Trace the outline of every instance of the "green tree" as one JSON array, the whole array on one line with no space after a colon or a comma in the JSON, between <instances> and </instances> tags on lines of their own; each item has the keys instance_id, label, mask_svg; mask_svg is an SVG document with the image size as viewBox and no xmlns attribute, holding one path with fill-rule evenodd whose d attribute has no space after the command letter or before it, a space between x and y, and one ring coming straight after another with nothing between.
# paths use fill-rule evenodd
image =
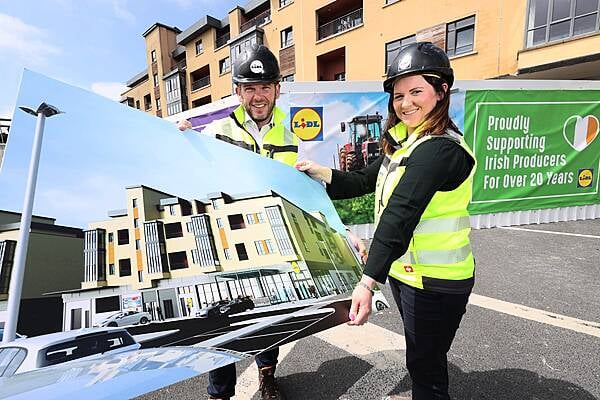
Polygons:
<instances>
[{"instance_id":1,"label":"green tree","mask_svg":"<svg viewBox=\"0 0 600 400\"><path fill-rule=\"evenodd\" d=\"M341 200L334 200L333 203L343 223L347 225L356 224L374 223L374 194L372 193L357 198Z\"/></svg>"}]
</instances>

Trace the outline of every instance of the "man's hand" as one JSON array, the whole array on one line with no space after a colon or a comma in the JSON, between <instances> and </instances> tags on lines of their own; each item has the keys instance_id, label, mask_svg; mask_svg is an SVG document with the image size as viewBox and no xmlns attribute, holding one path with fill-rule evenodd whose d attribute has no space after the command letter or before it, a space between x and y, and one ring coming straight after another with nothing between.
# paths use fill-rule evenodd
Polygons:
<instances>
[{"instance_id":1,"label":"man's hand","mask_svg":"<svg viewBox=\"0 0 600 400\"><path fill-rule=\"evenodd\" d=\"M347 230L348 237L350 240L354 248L356 249L360 256L363 263L363 264L367 264L368 254L367 249L362 239L361 239L349 230Z\"/></svg>"},{"instance_id":2,"label":"man's hand","mask_svg":"<svg viewBox=\"0 0 600 400\"><path fill-rule=\"evenodd\" d=\"M192 126L191 122L186 119L182 120L177 123L177 127L180 131L184 131L192 128Z\"/></svg>"}]
</instances>

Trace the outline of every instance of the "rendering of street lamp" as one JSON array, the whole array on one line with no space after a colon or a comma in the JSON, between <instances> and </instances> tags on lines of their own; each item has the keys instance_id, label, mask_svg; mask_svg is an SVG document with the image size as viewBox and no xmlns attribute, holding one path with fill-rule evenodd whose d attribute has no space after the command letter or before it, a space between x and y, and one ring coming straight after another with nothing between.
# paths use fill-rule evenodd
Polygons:
<instances>
[{"instance_id":1,"label":"rendering of street lamp","mask_svg":"<svg viewBox=\"0 0 600 400\"><path fill-rule=\"evenodd\" d=\"M42 102L36 110L26 107L18 107L23 111L29 114L37 117L36 128L33 143L25 194L20 223L18 239L15 251L14 262L10 281L7 312L7 319L4 330L3 343L7 343L15 340L21 296L23 280L31 223L33 203L34 200L44 127L46 118L62 113L59 109L51 105Z\"/></svg>"}]
</instances>

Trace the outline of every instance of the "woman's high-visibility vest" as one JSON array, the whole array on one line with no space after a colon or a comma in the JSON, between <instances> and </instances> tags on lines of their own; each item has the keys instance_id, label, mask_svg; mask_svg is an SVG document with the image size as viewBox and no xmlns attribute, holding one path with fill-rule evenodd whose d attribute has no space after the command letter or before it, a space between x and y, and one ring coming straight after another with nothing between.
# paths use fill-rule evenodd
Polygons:
<instances>
[{"instance_id":1,"label":"woman's high-visibility vest","mask_svg":"<svg viewBox=\"0 0 600 400\"><path fill-rule=\"evenodd\" d=\"M475 169L474 165L468 178L456 189L447 192L437 191L430 201L413 233L407 252L401 257L392 263L389 275L411 286L423 289L461 290L471 287L474 270L474 260L469 240L470 222L467 207L471 199L472 189L472 179ZM392 155L385 158L380 169L376 185L375 212L375 219L377 223L390 198L406 169L407 160L417 147L433 137L428 134L420 138L418 131L407 136L405 124L401 123L389 130L392 137L402 144ZM475 157L461 135L449 130L442 137L449 138L461 146L475 161Z\"/></svg>"},{"instance_id":2,"label":"woman's high-visibility vest","mask_svg":"<svg viewBox=\"0 0 600 400\"><path fill-rule=\"evenodd\" d=\"M252 135L245 130L243 126L245 119L245 111L243 107L239 105L228 117L213 122L215 130L217 131L216 138L246 149L281 162L291 166L295 164L297 160L298 146L298 140L296 136L284 126L285 114L278 108L274 106L273 115L273 127L264 135L262 148L259 148L258 144Z\"/></svg>"}]
</instances>

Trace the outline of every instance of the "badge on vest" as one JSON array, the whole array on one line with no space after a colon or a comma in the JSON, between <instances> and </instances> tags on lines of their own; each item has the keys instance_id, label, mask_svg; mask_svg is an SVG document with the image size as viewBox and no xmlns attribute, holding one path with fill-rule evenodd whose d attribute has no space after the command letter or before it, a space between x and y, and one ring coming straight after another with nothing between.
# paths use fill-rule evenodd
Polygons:
<instances>
[{"instance_id":1,"label":"badge on vest","mask_svg":"<svg viewBox=\"0 0 600 400\"><path fill-rule=\"evenodd\" d=\"M413 273L414 271L411 265L404 265L404 268L405 272L409 273Z\"/></svg>"}]
</instances>

